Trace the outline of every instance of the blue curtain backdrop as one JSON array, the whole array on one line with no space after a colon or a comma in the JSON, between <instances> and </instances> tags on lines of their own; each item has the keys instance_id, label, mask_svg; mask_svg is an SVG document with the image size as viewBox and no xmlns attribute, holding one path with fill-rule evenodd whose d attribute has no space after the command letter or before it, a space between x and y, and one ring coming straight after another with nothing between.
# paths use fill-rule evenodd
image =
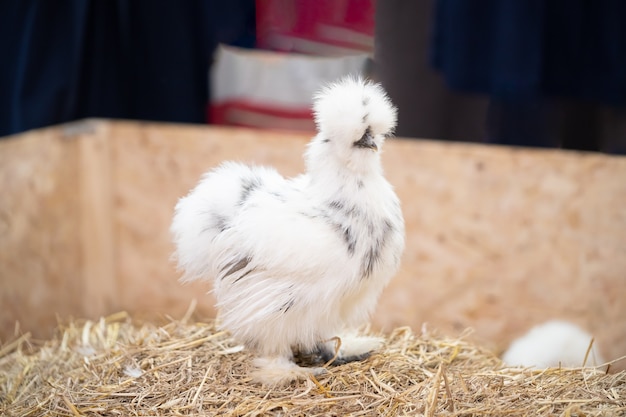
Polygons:
<instances>
[{"instance_id":1,"label":"blue curtain backdrop","mask_svg":"<svg viewBox=\"0 0 626 417\"><path fill-rule=\"evenodd\" d=\"M626 2L622 0L436 0L432 57L435 67L442 72L448 84L457 90L485 93L495 97L510 99L525 99L548 95L587 100L612 105L626 105Z\"/></svg>"},{"instance_id":2,"label":"blue curtain backdrop","mask_svg":"<svg viewBox=\"0 0 626 417\"><path fill-rule=\"evenodd\" d=\"M626 100L626 1L620 0L436 0L431 56L434 67L441 73L449 87L455 91L483 94L490 98L487 120L487 142L529 146L560 146L571 149L608 151L618 153L626 152L625 122Z\"/></svg>"},{"instance_id":3,"label":"blue curtain backdrop","mask_svg":"<svg viewBox=\"0 0 626 417\"><path fill-rule=\"evenodd\" d=\"M220 42L253 47L255 29L254 0L236 0L227 2L216 0L3 0L0 4L0 136L86 117L102 117L196 123L205 122L205 111L209 96L208 73L214 48Z\"/></svg>"}]
</instances>

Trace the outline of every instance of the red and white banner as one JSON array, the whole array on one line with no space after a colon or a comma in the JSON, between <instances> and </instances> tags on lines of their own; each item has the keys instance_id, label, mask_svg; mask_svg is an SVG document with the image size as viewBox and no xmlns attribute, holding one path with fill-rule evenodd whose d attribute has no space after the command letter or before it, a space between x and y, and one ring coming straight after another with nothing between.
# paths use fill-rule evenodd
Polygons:
<instances>
[{"instance_id":1,"label":"red and white banner","mask_svg":"<svg viewBox=\"0 0 626 417\"><path fill-rule=\"evenodd\" d=\"M215 60L210 76L211 91L212 95L209 107L209 123L245 126L259 128L272 128L302 131L314 131L314 126L311 111L312 97L323 85L349 74L363 74L369 58L369 54L364 54L336 57L324 57L259 50L244 49L225 46L220 46L216 52Z\"/></svg>"}]
</instances>

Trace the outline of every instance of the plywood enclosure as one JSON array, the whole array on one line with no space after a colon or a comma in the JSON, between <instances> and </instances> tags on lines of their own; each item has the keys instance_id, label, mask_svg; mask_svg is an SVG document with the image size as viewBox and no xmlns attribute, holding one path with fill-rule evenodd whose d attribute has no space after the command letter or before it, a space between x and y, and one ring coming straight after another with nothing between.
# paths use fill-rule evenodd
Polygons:
<instances>
[{"instance_id":1,"label":"plywood enclosure","mask_svg":"<svg viewBox=\"0 0 626 417\"><path fill-rule=\"evenodd\" d=\"M610 359L626 355L626 159L604 155L395 139L387 142L383 156L386 173L401 199L407 227L407 246L401 271L383 295L372 324L383 331L407 324L418 330L425 323L455 336L468 327L475 328L472 338L498 351L534 324L553 318L570 319L595 335L603 354ZM182 315L194 297L198 300L198 314L214 315L209 284L180 285L170 255L172 251L168 229L175 202L195 184L202 172L226 159L273 165L287 177L303 170L302 154L308 135L214 127L91 120L26 133L0 141L0 334L3 341L11 337L19 320L21 330L47 337L59 316L95 317L121 310L144 315Z\"/></svg>"}]
</instances>

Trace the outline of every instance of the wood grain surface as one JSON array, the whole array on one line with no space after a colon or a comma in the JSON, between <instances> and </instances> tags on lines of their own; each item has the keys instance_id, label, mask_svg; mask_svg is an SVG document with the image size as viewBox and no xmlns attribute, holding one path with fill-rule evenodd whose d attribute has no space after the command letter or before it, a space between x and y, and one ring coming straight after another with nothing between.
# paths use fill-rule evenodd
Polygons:
<instances>
[{"instance_id":1,"label":"wood grain surface","mask_svg":"<svg viewBox=\"0 0 626 417\"><path fill-rule=\"evenodd\" d=\"M499 352L531 326L553 318L571 320L595 335L601 352L610 359L626 355L626 158L551 150L539 150L392 138L385 145L382 163L401 200L407 228L407 245L400 273L385 291L372 322L375 328L385 330L406 324L418 330L423 324L454 336L471 326L473 339ZM49 335L57 316L97 316L121 310L143 315L182 315L194 297L198 302L198 315L214 315L209 283L181 285L170 257L173 250L168 231L175 203L196 183L203 172L227 159L274 166L287 177L303 171L302 155L309 137L303 134L216 127L117 121L89 120L30 132L0 141L0 301L2 308L0 335L4 341L13 335L16 320L23 329L43 337Z\"/></svg>"}]
</instances>

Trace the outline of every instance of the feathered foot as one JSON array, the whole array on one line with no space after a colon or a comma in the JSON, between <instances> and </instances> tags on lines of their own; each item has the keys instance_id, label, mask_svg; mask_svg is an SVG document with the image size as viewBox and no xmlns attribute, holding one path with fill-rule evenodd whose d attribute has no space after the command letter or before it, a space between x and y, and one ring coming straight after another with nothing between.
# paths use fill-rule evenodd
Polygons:
<instances>
[{"instance_id":1,"label":"feathered foot","mask_svg":"<svg viewBox=\"0 0 626 417\"><path fill-rule=\"evenodd\" d=\"M301 367L288 358L282 357L259 357L254 360L254 363L257 368L251 375L254 381L262 384L266 386L284 386L296 380L306 380L311 375L317 376L327 372L325 368L317 367Z\"/></svg>"},{"instance_id":2,"label":"feathered foot","mask_svg":"<svg viewBox=\"0 0 626 417\"><path fill-rule=\"evenodd\" d=\"M360 336L352 334L348 334L341 337L338 337L319 345L316 351L308 355L307 358L314 363L329 363L336 366L356 361L361 361L366 359L370 356L372 352L378 349L382 346L384 339L379 337L371 336Z\"/></svg>"}]
</instances>

